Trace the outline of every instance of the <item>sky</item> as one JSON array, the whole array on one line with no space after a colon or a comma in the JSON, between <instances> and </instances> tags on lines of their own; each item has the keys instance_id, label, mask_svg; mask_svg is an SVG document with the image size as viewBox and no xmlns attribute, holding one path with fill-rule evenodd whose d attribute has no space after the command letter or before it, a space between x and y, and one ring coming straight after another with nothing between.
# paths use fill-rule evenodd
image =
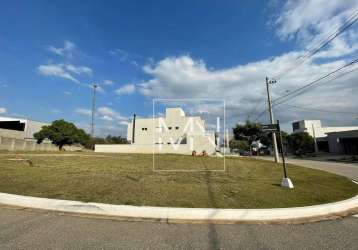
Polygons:
<instances>
[{"instance_id":1,"label":"sky","mask_svg":"<svg viewBox=\"0 0 358 250\"><path fill-rule=\"evenodd\" d=\"M216 99L225 100L227 126L230 128L249 119L268 123L265 77L279 77L271 89L273 100L356 59L358 55L358 22L305 62L297 66L298 60L321 41L334 32L358 10L358 0L312 0L220 1L216 0L148 1L55 1L21 1L13 0L0 2L0 115L24 117L49 122L58 119L65 119L89 131L90 124L92 93L91 84L98 83L96 109L96 135L125 135L127 124L134 113L141 117L152 116L153 99ZM358 125L358 71L351 71L358 67L354 64L343 77L322 82L303 94L274 107L274 116L281 121L287 131L291 130L290 125L292 121L304 119L319 119L327 126L341 126ZM201 104L185 110L192 113L217 115L218 106Z\"/></svg>"}]
</instances>

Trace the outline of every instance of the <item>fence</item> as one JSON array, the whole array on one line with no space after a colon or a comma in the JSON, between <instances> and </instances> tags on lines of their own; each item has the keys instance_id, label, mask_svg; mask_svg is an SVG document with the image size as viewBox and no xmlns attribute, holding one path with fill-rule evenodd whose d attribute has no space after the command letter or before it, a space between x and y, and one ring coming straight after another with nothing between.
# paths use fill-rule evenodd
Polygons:
<instances>
[{"instance_id":1,"label":"fence","mask_svg":"<svg viewBox=\"0 0 358 250\"><path fill-rule=\"evenodd\" d=\"M19 151L59 151L58 147L54 145L50 142L45 141L40 144L38 144L36 140L29 140L13 138L4 137L0 136L0 150Z\"/></svg>"}]
</instances>

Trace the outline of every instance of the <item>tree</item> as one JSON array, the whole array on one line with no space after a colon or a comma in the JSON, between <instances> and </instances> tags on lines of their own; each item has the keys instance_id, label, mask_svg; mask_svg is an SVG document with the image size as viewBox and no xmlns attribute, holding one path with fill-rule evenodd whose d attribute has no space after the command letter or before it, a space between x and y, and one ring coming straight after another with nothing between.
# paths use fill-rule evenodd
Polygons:
<instances>
[{"instance_id":1,"label":"tree","mask_svg":"<svg viewBox=\"0 0 358 250\"><path fill-rule=\"evenodd\" d=\"M35 139L37 139L38 143L41 143L44 139L48 139L52 141L52 143L58 146L61 151L64 145L71 145L74 143L79 143L83 145L87 144L91 137L83 130L78 128L73 124L62 119L53 121L51 125L47 126L43 126L41 130L33 135Z\"/></svg>"},{"instance_id":2,"label":"tree","mask_svg":"<svg viewBox=\"0 0 358 250\"><path fill-rule=\"evenodd\" d=\"M307 153L314 152L314 140L312 136L311 136L306 132L298 132L300 133L295 133L288 135L287 139L289 147L294 153L298 155L302 155Z\"/></svg>"},{"instance_id":3,"label":"tree","mask_svg":"<svg viewBox=\"0 0 358 250\"><path fill-rule=\"evenodd\" d=\"M263 131L260 123L250 122L252 121L247 120L245 124L237 124L235 128L233 128L233 131L235 140L243 141L247 141L250 146L253 141L260 140L261 143L267 146L271 145L272 144L272 140L270 137L270 133L266 133Z\"/></svg>"},{"instance_id":4,"label":"tree","mask_svg":"<svg viewBox=\"0 0 358 250\"><path fill-rule=\"evenodd\" d=\"M245 140L239 140L231 139L229 142L229 146L231 149L248 150L249 150L249 145L247 141Z\"/></svg>"}]
</instances>

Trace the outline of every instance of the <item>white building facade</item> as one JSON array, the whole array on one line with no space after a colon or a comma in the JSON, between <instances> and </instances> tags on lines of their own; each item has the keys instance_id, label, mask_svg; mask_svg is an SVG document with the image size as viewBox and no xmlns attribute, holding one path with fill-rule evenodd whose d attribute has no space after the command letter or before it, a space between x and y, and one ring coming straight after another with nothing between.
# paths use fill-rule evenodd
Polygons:
<instances>
[{"instance_id":1,"label":"white building facade","mask_svg":"<svg viewBox=\"0 0 358 250\"><path fill-rule=\"evenodd\" d=\"M354 126L334 127L322 127L321 121L319 120L300 120L302 121L297 121L292 123L293 131L293 133L302 132L306 132L313 137L319 138L323 138L327 137L327 133L338 132L354 130L358 130L358 126Z\"/></svg>"},{"instance_id":2,"label":"white building facade","mask_svg":"<svg viewBox=\"0 0 358 250\"><path fill-rule=\"evenodd\" d=\"M127 140L131 142L131 144L125 145L95 145L95 151L98 152L136 153L167 153L190 154L194 151L198 154L205 152L208 154L214 154L216 151L216 140L214 132L207 132L205 128L205 121L198 116L186 116L184 112L181 108L166 108L165 117L141 118L133 119L132 122L128 124L127 133Z\"/></svg>"},{"instance_id":3,"label":"white building facade","mask_svg":"<svg viewBox=\"0 0 358 250\"><path fill-rule=\"evenodd\" d=\"M310 135L315 139L315 145L316 151L324 151L333 153L337 153L339 151L335 150L331 150L333 149L332 142L330 144L329 141L328 135L332 133L336 133L349 131L358 130L357 126L332 127L322 127L321 121L319 120L300 120L302 121L293 122L292 125L293 129L293 133L302 132L306 132Z\"/></svg>"}]
</instances>

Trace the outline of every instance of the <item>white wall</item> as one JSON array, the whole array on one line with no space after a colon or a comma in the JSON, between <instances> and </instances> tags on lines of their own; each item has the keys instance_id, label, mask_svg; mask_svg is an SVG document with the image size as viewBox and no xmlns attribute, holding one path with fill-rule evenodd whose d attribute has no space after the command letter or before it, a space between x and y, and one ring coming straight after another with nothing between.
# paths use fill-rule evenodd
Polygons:
<instances>
[{"instance_id":1,"label":"white wall","mask_svg":"<svg viewBox=\"0 0 358 250\"><path fill-rule=\"evenodd\" d=\"M13 130L5 129L0 128L0 136L4 137L20 139L24 139L24 132L22 131Z\"/></svg>"},{"instance_id":2,"label":"white wall","mask_svg":"<svg viewBox=\"0 0 358 250\"><path fill-rule=\"evenodd\" d=\"M95 144L95 152L112 153L141 153L145 154L160 153L165 153L182 154L191 155L194 149L198 154L205 150L209 154L215 154L215 147L214 142L215 138L213 135L212 137L196 135L189 135L188 137L187 144L154 144Z\"/></svg>"},{"instance_id":3,"label":"white wall","mask_svg":"<svg viewBox=\"0 0 358 250\"><path fill-rule=\"evenodd\" d=\"M335 132L340 132L345 131L356 130L358 129L357 125L356 127L351 126L343 127L322 127L321 122L320 120L301 120L303 121L299 121L299 123L300 129L294 131L294 133L299 132L306 132L313 137L315 135L316 138L320 138L328 136L327 135L326 133Z\"/></svg>"}]
</instances>

